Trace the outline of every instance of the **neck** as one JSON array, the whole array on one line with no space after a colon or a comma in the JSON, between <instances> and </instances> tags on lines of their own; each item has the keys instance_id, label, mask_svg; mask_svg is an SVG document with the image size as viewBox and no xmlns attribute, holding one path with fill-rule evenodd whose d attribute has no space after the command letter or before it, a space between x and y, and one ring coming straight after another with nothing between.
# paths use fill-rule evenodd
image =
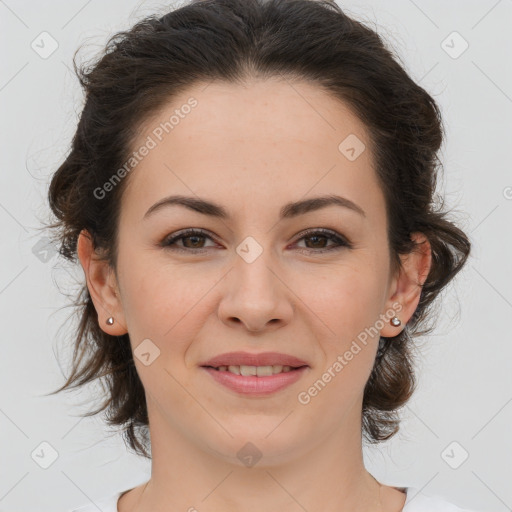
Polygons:
<instances>
[{"instance_id":1,"label":"neck","mask_svg":"<svg viewBox=\"0 0 512 512\"><path fill-rule=\"evenodd\" d=\"M220 428L219 435L225 443L219 442L218 446L201 446L193 436L194 432L181 432L171 426L159 414L159 410L148 403L148 407L152 453L152 477L137 495L135 507L128 509L134 512L162 512L170 510L180 510L208 512L225 511L264 512L296 512L299 507L307 511L340 512L382 512L380 501L380 484L364 469L360 423L347 416L338 429L306 446L296 447L292 450L282 451L283 439L277 435L253 441L251 449L242 435L232 434L232 439ZM252 465L247 455L256 455ZM353 408L356 413L359 403ZM232 450L225 449L231 444Z\"/></svg>"}]
</instances>

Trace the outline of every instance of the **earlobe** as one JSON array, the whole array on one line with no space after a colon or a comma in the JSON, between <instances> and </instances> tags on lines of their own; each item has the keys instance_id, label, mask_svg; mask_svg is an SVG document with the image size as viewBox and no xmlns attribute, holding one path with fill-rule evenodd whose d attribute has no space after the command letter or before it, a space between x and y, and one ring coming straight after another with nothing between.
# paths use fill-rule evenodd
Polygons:
<instances>
[{"instance_id":1,"label":"earlobe","mask_svg":"<svg viewBox=\"0 0 512 512\"><path fill-rule=\"evenodd\" d=\"M107 261L99 256L95 250L92 238L89 232L85 229L79 234L77 245L77 253L85 275L88 289L95 308L98 315L98 322L101 329L108 334L115 336L123 335L127 332L123 310L116 278L113 270ZM108 321L111 317L113 321Z\"/></svg>"},{"instance_id":2,"label":"earlobe","mask_svg":"<svg viewBox=\"0 0 512 512\"><path fill-rule=\"evenodd\" d=\"M401 257L401 267L396 278L392 282L391 294L386 305L387 310L393 309L396 312L394 316L400 320L400 324L391 318L381 331L381 336L386 337L393 337L399 334L407 322L413 315L418 305L421 295L423 285L426 280L430 270L432 261L431 247L427 237L423 233L417 232L411 234L411 239L416 242L416 248L410 253Z\"/></svg>"}]
</instances>

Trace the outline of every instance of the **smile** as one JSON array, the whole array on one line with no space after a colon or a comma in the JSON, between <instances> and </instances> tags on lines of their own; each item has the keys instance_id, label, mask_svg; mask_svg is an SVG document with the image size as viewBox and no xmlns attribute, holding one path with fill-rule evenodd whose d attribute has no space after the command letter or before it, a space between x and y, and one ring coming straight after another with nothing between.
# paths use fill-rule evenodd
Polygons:
<instances>
[{"instance_id":1,"label":"smile","mask_svg":"<svg viewBox=\"0 0 512 512\"><path fill-rule=\"evenodd\" d=\"M211 376L214 381L222 386L246 397L260 397L275 393L286 388L299 380L309 368L307 365L296 367L276 365L268 366L259 366L231 365L218 367L206 366L201 367Z\"/></svg>"},{"instance_id":2,"label":"smile","mask_svg":"<svg viewBox=\"0 0 512 512\"><path fill-rule=\"evenodd\" d=\"M227 371L234 374L238 375L247 376L256 376L260 377L269 376L282 373L286 373L296 369L288 365L274 365L260 366L238 365L231 365L227 366L212 367L219 371Z\"/></svg>"}]
</instances>

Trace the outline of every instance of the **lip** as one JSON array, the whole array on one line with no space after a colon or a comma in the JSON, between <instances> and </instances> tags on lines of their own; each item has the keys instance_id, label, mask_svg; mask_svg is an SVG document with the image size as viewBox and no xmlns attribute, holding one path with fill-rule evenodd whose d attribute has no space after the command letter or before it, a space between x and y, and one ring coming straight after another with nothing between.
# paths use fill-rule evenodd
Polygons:
<instances>
[{"instance_id":1,"label":"lip","mask_svg":"<svg viewBox=\"0 0 512 512\"><path fill-rule=\"evenodd\" d=\"M256 376L247 376L237 375L227 371L220 371L210 367L202 367L218 383L237 393L247 396L265 396L281 390L291 385L300 379L303 374L309 369L308 365L289 371L289 372L260 377Z\"/></svg>"},{"instance_id":2,"label":"lip","mask_svg":"<svg viewBox=\"0 0 512 512\"><path fill-rule=\"evenodd\" d=\"M308 370L309 366L305 361L289 354L274 352L253 353L242 351L221 354L201 363L201 367L218 383L239 394L255 396L263 396L274 393L289 386L298 380ZM228 371L220 371L214 368L221 366L245 366L267 366L280 365L293 367L291 371L262 377L237 375Z\"/></svg>"},{"instance_id":3,"label":"lip","mask_svg":"<svg viewBox=\"0 0 512 512\"><path fill-rule=\"evenodd\" d=\"M238 366L242 365L251 366L259 366L286 365L296 368L304 366L309 366L308 363L294 356L282 353L274 352L252 353L241 351L221 354L210 359L200 364L200 366L207 367L231 366L229 365ZM262 380L262 377L257 378Z\"/></svg>"}]
</instances>

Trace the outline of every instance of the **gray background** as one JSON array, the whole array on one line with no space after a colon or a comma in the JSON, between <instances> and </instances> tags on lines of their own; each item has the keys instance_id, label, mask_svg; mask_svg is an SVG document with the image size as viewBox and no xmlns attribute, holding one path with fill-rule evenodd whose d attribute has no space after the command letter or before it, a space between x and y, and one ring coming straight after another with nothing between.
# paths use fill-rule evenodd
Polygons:
<instances>
[{"instance_id":1,"label":"gray background","mask_svg":"<svg viewBox=\"0 0 512 512\"><path fill-rule=\"evenodd\" d=\"M512 510L511 431L512 407L512 344L509 319L512 315L512 267L510 225L512 218L512 175L510 166L512 74L510 65L512 0L446 1L438 0L338 1L347 12L373 27L396 49L411 76L437 99L442 109L448 137L441 153L445 171L438 185L473 241L473 255L455 283L445 293L437 329L424 345L419 366L419 389L403 412L402 431L391 441L363 451L369 472L388 485L414 485L426 493L442 495L462 506L489 511ZM49 177L66 155L82 103L82 94L71 70L72 53L85 41L82 58L99 50L114 31L125 29L147 14L165 9L165 3L122 1L0 1L0 32L2 55L0 82L1 129L0 174L0 306L2 325L0 432L0 511L64 511L148 480L151 464L127 452L119 435L105 428L101 417L81 419L79 414L95 405L88 402L96 388L50 397L42 396L62 384L67 354L64 349L74 333L71 321L59 328L71 312L65 293L73 293L73 280L83 276L81 268L67 268L45 243L40 221L47 219L46 193ZM31 47L33 41L43 52L40 33L47 31L59 47L45 59ZM40 466L50 463L54 449L58 458L45 469ZM461 55L464 39L470 46ZM51 49L49 38L43 48Z\"/></svg>"}]
</instances>

